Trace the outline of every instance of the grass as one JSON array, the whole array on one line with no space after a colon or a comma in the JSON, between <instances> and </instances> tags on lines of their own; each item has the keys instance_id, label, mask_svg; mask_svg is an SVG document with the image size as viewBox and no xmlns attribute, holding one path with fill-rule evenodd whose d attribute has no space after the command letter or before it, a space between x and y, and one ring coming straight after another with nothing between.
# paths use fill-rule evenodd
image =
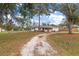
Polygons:
<instances>
[{"instance_id":1,"label":"grass","mask_svg":"<svg viewBox=\"0 0 79 59\"><path fill-rule=\"evenodd\" d=\"M10 33L12 32L9 33L5 32L7 33L3 32L1 33L0 34L0 56L5 56L16 55L14 56L20 55L20 51L24 44L29 41L32 37L40 33L41 32L20 32Z\"/></svg>"},{"instance_id":2,"label":"grass","mask_svg":"<svg viewBox=\"0 0 79 59\"><path fill-rule=\"evenodd\" d=\"M51 44L51 46L55 48L58 52L60 55L69 56L79 56L79 34L77 33L73 34L61 33L56 33L58 34L53 34L48 36L49 39L48 40L49 44Z\"/></svg>"}]
</instances>

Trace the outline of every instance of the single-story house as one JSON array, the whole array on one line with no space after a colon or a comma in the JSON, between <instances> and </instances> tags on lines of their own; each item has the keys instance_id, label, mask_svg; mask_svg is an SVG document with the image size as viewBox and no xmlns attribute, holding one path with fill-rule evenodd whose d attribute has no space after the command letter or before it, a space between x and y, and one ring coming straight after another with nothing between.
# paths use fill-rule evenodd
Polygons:
<instances>
[{"instance_id":1,"label":"single-story house","mask_svg":"<svg viewBox=\"0 0 79 59\"><path fill-rule=\"evenodd\" d=\"M31 30L32 31L36 31L49 32L55 32L59 31L59 27L55 26L43 26L37 27L39 26L33 26ZM39 31L39 29L40 29L40 30Z\"/></svg>"}]
</instances>

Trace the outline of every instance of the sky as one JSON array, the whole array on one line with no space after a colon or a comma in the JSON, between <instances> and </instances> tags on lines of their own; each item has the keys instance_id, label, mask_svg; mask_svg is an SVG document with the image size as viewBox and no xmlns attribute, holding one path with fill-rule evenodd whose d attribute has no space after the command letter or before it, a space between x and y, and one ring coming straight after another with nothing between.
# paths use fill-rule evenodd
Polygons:
<instances>
[{"instance_id":1,"label":"sky","mask_svg":"<svg viewBox=\"0 0 79 59\"><path fill-rule=\"evenodd\" d=\"M63 18L65 18L65 17L61 12L57 11L53 12L55 13L50 13L50 16L42 15L41 17L40 15L41 23L47 23L51 24L58 25L62 22L63 22ZM33 21L37 23L40 23L38 22L39 18L38 16L34 16L32 20Z\"/></svg>"},{"instance_id":2,"label":"sky","mask_svg":"<svg viewBox=\"0 0 79 59\"><path fill-rule=\"evenodd\" d=\"M49 16L45 15L41 15L40 17L41 21L41 25L43 23L49 24L47 23L52 24L59 25L63 20L62 19L66 17L60 12L58 11L53 12L55 13L50 13L50 15ZM40 23L38 22L39 20L39 16L36 15L31 19L32 23ZM17 5L16 10L15 16L20 16L21 14L20 15L19 5ZM9 15L9 17L10 17L10 16Z\"/></svg>"},{"instance_id":3,"label":"sky","mask_svg":"<svg viewBox=\"0 0 79 59\"><path fill-rule=\"evenodd\" d=\"M50 15L49 16L45 15L41 15L40 18L41 25L43 23L49 24L47 23L51 24L58 25L62 22L64 21L62 19L66 17L63 15L64 14L58 11L53 12L55 13L50 13ZM38 23L39 25L39 17L40 16L36 15L31 19L32 23ZM15 16L20 16L22 14L19 13L20 11L18 7L19 7L17 4ZM9 18L11 18L9 14L8 17Z\"/></svg>"},{"instance_id":4,"label":"sky","mask_svg":"<svg viewBox=\"0 0 79 59\"><path fill-rule=\"evenodd\" d=\"M45 15L41 15L40 18L41 25L43 23L49 24L47 23L51 24L58 25L66 20L62 20L65 19L65 16L63 15L64 14L58 11L53 12L55 13L50 13L50 15L49 16ZM32 23L36 23L39 24L39 16L35 15L31 20ZM11 19L10 13L8 16L9 19ZM19 15L18 14L18 16L19 16Z\"/></svg>"}]
</instances>

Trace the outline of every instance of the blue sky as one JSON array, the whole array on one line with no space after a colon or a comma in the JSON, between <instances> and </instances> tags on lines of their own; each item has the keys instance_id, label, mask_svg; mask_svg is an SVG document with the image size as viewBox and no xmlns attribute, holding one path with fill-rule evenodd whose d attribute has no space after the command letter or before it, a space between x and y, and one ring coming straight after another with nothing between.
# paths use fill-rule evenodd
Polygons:
<instances>
[{"instance_id":1,"label":"blue sky","mask_svg":"<svg viewBox=\"0 0 79 59\"><path fill-rule=\"evenodd\" d=\"M61 23L63 20L62 19L66 17L60 12L58 11L53 12L55 13L50 13L50 16L42 15L41 17L40 15L41 23L45 22L43 23L48 23L57 25ZM34 16L32 20L34 20L34 22L38 23L39 17L38 16Z\"/></svg>"},{"instance_id":2,"label":"blue sky","mask_svg":"<svg viewBox=\"0 0 79 59\"><path fill-rule=\"evenodd\" d=\"M48 23L57 25L61 23L63 20L62 19L66 17L60 12L58 11L53 12L55 13L50 13L50 16L45 15L41 15L40 17L41 21L41 23ZM39 16L35 15L31 20L32 22L39 23L38 20L39 22ZM19 16L22 15L18 12L20 12L19 7L17 4L15 16Z\"/></svg>"},{"instance_id":3,"label":"blue sky","mask_svg":"<svg viewBox=\"0 0 79 59\"><path fill-rule=\"evenodd\" d=\"M49 16L45 15L42 15L40 16L41 24L44 23L49 24L47 23L52 24L58 25L64 21L62 19L66 17L60 12L58 11L53 12L55 13L50 13L50 15ZM32 23L35 22L35 23L39 23L39 16L35 15L37 16L35 16L31 19ZM19 16L20 14L18 12L16 16ZM9 14L8 17L9 18L11 18Z\"/></svg>"}]
</instances>

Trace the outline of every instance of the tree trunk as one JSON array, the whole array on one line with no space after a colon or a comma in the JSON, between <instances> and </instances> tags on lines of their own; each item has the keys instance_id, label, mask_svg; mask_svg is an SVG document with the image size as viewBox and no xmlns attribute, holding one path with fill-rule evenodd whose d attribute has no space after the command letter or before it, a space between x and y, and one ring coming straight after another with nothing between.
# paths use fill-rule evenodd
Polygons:
<instances>
[{"instance_id":1,"label":"tree trunk","mask_svg":"<svg viewBox=\"0 0 79 59\"><path fill-rule=\"evenodd\" d=\"M39 16L39 26L38 30L40 31L40 13Z\"/></svg>"},{"instance_id":2,"label":"tree trunk","mask_svg":"<svg viewBox=\"0 0 79 59\"><path fill-rule=\"evenodd\" d=\"M32 16L30 11L29 18L29 22L28 20L29 24L28 22L29 28L29 30L33 29L31 27L31 20Z\"/></svg>"},{"instance_id":3,"label":"tree trunk","mask_svg":"<svg viewBox=\"0 0 79 59\"><path fill-rule=\"evenodd\" d=\"M68 22L68 28L69 34L72 34L72 29L71 24L72 26L71 22Z\"/></svg>"},{"instance_id":4,"label":"tree trunk","mask_svg":"<svg viewBox=\"0 0 79 59\"><path fill-rule=\"evenodd\" d=\"M6 14L5 25L5 30L7 30L7 24L8 18Z\"/></svg>"}]
</instances>

